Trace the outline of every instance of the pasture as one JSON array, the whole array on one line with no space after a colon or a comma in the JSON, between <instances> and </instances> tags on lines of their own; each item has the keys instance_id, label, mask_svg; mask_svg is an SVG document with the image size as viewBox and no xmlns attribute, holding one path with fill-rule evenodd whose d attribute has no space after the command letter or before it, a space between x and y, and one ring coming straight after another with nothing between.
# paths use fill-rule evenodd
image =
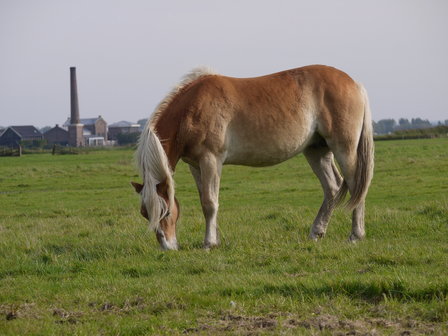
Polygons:
<instances>
[{"instance_id":1,"label":"pasture","mask_svg":"<svg viewBox=\"0 0 448 336\"><path fill-rule=\"evenodd\" d=\"M350 230L350 214L341 209L336 210L325 238L315 243L307 239L311 224L322 200L322 190L304 157L299 156L282 164L267 168L224 166L220 198L219 227L221 246L208 252L203 250L204 222L195 185L186 164L179 164L175 174L176 194L181 206L181 221L178 227L179 251L162 252L139 212L139 197L128 182L140 181L133 163L133 151L121 149L98 151L77 155L56 155L42 154L0 158L0 335L74 335L273 334L291 335L336 334L448 334L448 138L434 139L376 142L375 176L366 202L366 239L356 244L347 241Z\"/></svg>"}]
</instances>

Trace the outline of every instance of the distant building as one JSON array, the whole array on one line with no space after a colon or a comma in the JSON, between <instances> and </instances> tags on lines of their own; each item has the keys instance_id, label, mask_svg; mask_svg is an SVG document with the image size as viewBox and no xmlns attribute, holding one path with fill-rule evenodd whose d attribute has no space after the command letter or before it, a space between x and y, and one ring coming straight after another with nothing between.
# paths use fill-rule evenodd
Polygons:
<instances>
[{"instance_id":1,"label":"distant building","mask_svg":"<svg viewBox=\"0 0 448 336\"><path fill-rule=\"evenodd\" d=\"M4 130L0 137L0 146L15 147L19 146L23 141L38 141L43 140L43 136L41 132L33 126L26 125L28 126L11 126Z\"/></svg>"},{"instance_id":2,"label":"distant building","mask_svg":"<svg viewBox=\"0 0 448 336\"><path fill-rule=\"evenodd\" d=\"M69 134L67 130L61 127L57 124L55 124L57 125L44 133L44 138L47 142L47 144L52 145L57 144L65 146L68 145L69 139Z\"/></svg>"},{"instance_id":3,"label":"distant building","mask_svg":"<svg viewBox=\"0 0 448 336\"><path fill-rule=\"evenodd\" d=\"M84 139L84 143L87 144L89 143L88 139L91 137L99 138L100 136L106 140L108 135L108 130L107 123L102 117L101 115L96 118L90 118L82 119L84 118L79 119L79 124L83 126L82 128L82 132ZM68 118L64 124L63 123L63 128L68 130L68 129L71 124L71 118Z\"/></svg>"},{"instance_id":4,"label":"distant building","mask_svg":"<svg viewBox=\"0 0 448 336\"><path fill-rule=\"evenodd\" d=\"M126 121L120 121L109 125L108 130L108 139L111 140L117 140L117 136L120 134L124 134L139 133L140 131L140 125L135 123L133 123Z\"/></svg>"},{"instance_id":5,"label":"distant building","mask_svg":"<svg viewBox=\"0 0 448 336\"><path fill-rule=\"evenodd\" d=\"M107 140L108 132L107 122L100 116L96 117L98 118L81 119L81 123L84 124L84 128L89 130L96 137L102 137Z\"/></svg>"},{"instance_id":6,"label":"distant building","mask_svg":"<svg viewBox=\"0 0 448 336\"><path fill-rule=\"evenodd\" d=\"M90 146L105 146L106 144L104 137L89 137L87 140L87 145Z\"/></svg>"}]
</instances>

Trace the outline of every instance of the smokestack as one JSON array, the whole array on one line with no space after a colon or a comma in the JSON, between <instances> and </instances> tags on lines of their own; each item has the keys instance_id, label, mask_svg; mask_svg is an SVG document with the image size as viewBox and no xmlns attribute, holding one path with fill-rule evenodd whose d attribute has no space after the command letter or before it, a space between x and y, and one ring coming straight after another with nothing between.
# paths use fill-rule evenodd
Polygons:
<instances>
[{"instance_id":1,"label":"smokestack","mask_svg":"<svg viewBox=\"0 0 448 336\"><path fill-rule=\"evenodd\" d=\"M70 67L70 78L71 100L71 124L79 124L80 122L79 112L78 97L77 87L76 72L76 67Z\"/></svg>"}]
</instances>

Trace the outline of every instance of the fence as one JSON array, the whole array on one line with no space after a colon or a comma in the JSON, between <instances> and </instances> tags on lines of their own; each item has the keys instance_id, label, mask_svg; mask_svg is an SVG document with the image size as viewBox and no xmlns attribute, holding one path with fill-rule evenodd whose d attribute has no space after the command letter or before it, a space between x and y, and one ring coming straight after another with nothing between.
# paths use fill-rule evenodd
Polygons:
<instances>
[{"instance_id":1,"label":"fence","mask_svg":"<svg viewBox=\"0 0 448 336\"><path fill-rule=\"evenodd\" d=\"M19 144L19 146L15 148L11 147L0 146L0 156L21 156L22 154L22 148Z\"/></svg>"}]
</instances>

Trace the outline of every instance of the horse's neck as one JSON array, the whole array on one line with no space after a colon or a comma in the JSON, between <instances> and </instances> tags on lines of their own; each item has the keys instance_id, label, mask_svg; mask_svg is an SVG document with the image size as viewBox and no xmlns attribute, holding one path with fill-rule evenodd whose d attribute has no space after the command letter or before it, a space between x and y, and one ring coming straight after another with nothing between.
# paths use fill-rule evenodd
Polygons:
<instances>
[{"instance_id":1,"label":"horse's neck","mask_svg":"<svg viewBox=\"0 0 448 336\"><path fill-rule=\"evenodd\" d=\"M176 136L176 132L168 127L163 127L160 123L156 123L155 127L154 127L157 135L167 156L170 167L173 172L174 172L176 166L180 158L180 151L177 145Z\"/></svg>"}]
</instances>

